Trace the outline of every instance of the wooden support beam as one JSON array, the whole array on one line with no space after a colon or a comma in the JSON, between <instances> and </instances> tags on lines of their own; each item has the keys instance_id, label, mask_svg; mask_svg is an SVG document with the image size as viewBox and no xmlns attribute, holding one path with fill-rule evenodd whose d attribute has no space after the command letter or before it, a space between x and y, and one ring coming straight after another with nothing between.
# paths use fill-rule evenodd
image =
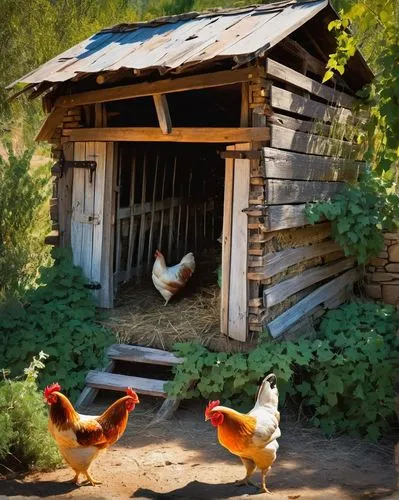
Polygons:
<instances>
[{"instance_id":1,"label":"wooden support beam","mask_svg":"<svg viewBox=\"0 0 399 500\"><path fill-rule=\"evenodd\" d=\"M149 96L156 94L162 94L229 85L246 82L259 77L259 70L256 68L244 68L233 71L229 70L212 73L177 78L173 78L152 82L145 82L127 85L106 89L102 89L79 93L68 96L61 96L56 100L55 107L71 107L82 105L93 104L97 102L107 102Z\"/></svg>"},{"instance_id":2,"label":"wooden support beam","mask_svg":"<svg viewBox=\"0 0 399 500\"><path fill-rule=\"evenodd\" d=\"M157 94L152 96L153 98L159 123L161 129L163 134L169 134L172 130L172 125L167 99L164 94Z\"/></svg>"},{"instance_id":3,"label":"wooden support beam","mask_svg":"<svg viewBox=\"0 0 399 500\"><path fill-rule=\"evenodd\" d=\"M88 141L111 142L121 142L125 141L130 142L176 142L199 143L228 143L255 142L268 141L270 138L270 129L264 128L175 128L168 134L163 134L159 128L144 128L117 127L113 128L96 128L64 129L64 134L69 141L74 142Z\"/></svg>"},{"instance_id":4,"label":"wooden support beam","mask_svg":"<svg viewBox=\"0 0 399 500\"><path fill-rule=\"evenodd\" d=\"M47 117L44 122L35 140L38 141L49 141L53 136L57 127L62 124L62 119L65 113L65 109L59 108L55 108Z\"/></svg>"}]
</instances>

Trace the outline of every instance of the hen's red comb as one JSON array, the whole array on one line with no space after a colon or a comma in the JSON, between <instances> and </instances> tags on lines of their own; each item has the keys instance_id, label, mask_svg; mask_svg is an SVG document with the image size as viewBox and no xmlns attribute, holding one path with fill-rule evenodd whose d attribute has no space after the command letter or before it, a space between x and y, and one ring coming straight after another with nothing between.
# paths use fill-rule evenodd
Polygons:
<instances>
[{"instance_id":1,"label":"hen's red comb","mask_svg":"<svg viewBox=\"0 0 399 500\"><path fill-rule=\"evenodd\" d=\"M131 397L133 398L135 403L139 403L139 399L138 396L134 390L130 387L128 387L126 391L126 394Z\"/></svg>"},{"instance_id":2,"label":"hen's red comb","mask_svg":"<svg viewBox=\"0 0 399 500\"><path fill-rule=\"evenodd\" d=\"M220 405L220 401L218 400L216 401L209 401L209 402L205 410L205 415L208 419L209 418L211 414L211 410L215 407Z\"/></svg>"},{"instance_id":3,"label":"hen's red comb","mask_svg":"<svg viewBox=\"0 0 399 500\"><path fill-rule=\"evenodd\" d=\"M53 383L45 388L44 393L44 397L47 399L53 392L57 391L57 392L61 391L61 386L57 383Z\"/></svg>"}]
</instances>

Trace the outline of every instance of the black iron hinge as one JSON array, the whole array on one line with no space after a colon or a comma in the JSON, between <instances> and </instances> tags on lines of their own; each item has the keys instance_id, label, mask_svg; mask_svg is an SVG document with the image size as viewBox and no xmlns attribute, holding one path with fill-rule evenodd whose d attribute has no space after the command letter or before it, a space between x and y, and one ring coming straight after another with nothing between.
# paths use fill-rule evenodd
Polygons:
<instances>
[{"instance_id":1,"label":"black iron hinge","mask_svg":"<svg viewBox=\"0 0 399 500\"><path fill-rule=\"evenodd\" d=\"M97 161L90 161L66 160L62 155L58 162L54 164L51 170L52 175L61 178L65 175L68 168L82 168L90 170L90 184L93 178L93 173L95 172L97 165Z\"/></svg>"}]
</instances>

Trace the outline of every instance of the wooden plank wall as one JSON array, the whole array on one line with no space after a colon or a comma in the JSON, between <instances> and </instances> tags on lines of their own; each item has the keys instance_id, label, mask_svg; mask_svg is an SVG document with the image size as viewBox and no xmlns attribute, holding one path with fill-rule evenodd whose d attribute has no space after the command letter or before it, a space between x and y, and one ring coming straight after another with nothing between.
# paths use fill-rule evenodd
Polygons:
<instances>
[{"instance_id":1,"label":"wooden plank wall","mask_svg":"<svg viewBox=\"0 0 399 500\"><path fill-rule=\"evenodd\" d=\"M261 124L270 127L271 138L268 146L262 148L263 158L251 167L251 190L248 210L249 246L248 279L256 285L249 288L254 291L249 300L249 327L251 332L260 332L267 328L273 337L288 333L312 314L319 314L323 308L336 306L347 298L344 290L351 287L357 278L354 259L346 258L337 244L331 239L329 222L322 222L314 226L308 225L304 212L307 203L329 199L341 190L345 182L355 182L363 166L360 148L354 142L359 119L353 116L351 109L355 101L353 97L314 80L276 61L266 58L266 78L253 104L253 120L265 121Z\"/></svg>"}]
</instances>

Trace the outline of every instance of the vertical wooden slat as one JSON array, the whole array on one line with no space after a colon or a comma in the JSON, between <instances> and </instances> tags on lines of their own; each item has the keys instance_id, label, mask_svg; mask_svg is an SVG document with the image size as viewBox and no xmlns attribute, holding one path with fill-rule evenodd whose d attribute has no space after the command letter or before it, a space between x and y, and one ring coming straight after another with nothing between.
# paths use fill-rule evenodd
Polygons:
<instances>
[{"instance_id":1,"label":"vertical wooden slat","mask_svg":"<svg viewBox=\"0 0 399 500\"><path fill-rule=\"evenodd\" d=\"M101 281L102 287L100 291L98 305L104 308L113 308L113 229L113 198L114 190L113 181L114 169L115 151L114 143L106 143L105 175L104 182L104 192L103 223L103 228L102 243L103 251L101 257Z\"/></svg>"},{"instance_id":2,"label":"vertical wooden slat","mask_svg":"<svg viewBox=\"0 0 399 500\"><path fill-rule=\"evenodd\" d=\"M184 185L180 184L180 193L179 197L178 216L177 226L176 245L176 253L175 257L178 258L180 253L180 233L182 214L182 210L183 190L183 186Z\"/></svg>"},{"instance_id":3,"label":"vertical wooden slat","mask_svg":"<svg viewBox=\"0 0 399 500\"><path fill-rule=\"evenodd\" d=\"M93 203L93 213L97 218L98 216L99 224L92 225L93 240L92 247L91 274L91 278L93 282L101 283L101 286L103 286L101 269L103 248L104 214L105 183L106 155L107 143L103 142L97 142L92 145L94 145L94 157L97 163L96 171L95 172L92 183L95 187ZM100 302L100 298L102 295L102 289L93 292L98 304Z\"/></svg>"},{"instance_id":4,"label":"vertical wooden slat","mask_svg":"<svg viewBox=\"0 0 399 500\"><path fill-rule=\"evenodd\" d=\"M79 222L79 217L83 216L84 208L85 171L82 169L77 169L74 173L74 180L72 196L71 236L71 243L73 254L73 261L74 265L79 266L83 265L82 264L83 223ZM82 142L76 142L74 148L74 160L85 160L86 156L86 143Z\"/></svg>"},{"instance_id":5,"label":"vertical wooden slat","mask_svg":"<svg viewBox=\"0 0 399 500\"><path fill-rule=\"evenodd\" d=\"M173 225L174 205L173 207L174 199L175 185L176 171L177 159L175 156L174 161L173 172L172 185L171 205L169 213L169 224L168 245L168 257L170 260L171 256L172 243L173 231Z\"/></svg>"},{"instance_id":6,"label":"vertical wooden slat","mask_svg":"<svg viewBox=\"0 0 399 500\"><path fill-rule=\"evenodd\" d=\"M243 342L246 341L248 321L247 315L248 303L247 261L248 247L248 223L247 216L242 210L248 207L250 179L250 160L235 160L234 165L234 184L232 218L231 241L231 270L235 271L230 273L229 312L229 337ZM236 150L247 150L252 146L249 144L236 144Z\"/></svg>"},{"instance_id":7,"label":"vertical wooden slat","mask_svg":"<svg viewBox=\"0 0 399 500\"><path fill-rule=\"evenodd\" d=\"M141 205L141 210L142 212L140 222L140 228L138 248L137 263L137 281L141 280L143 262L146 228L145 200L146 194L146 174L147 160L146 153L144 153L143 160L142 182Z\"/></svg>"},{"instance_id":8,"label":"vertical wooden slat","mask_svg":"<svg viewBox=\"0 0 399 500\"><path fill-rule=\"evenodd\" d=\"M248 127L249 125L249 82L245 82L241 84L241 108L240 123L240 127Z\"/></svg>"},{"instance_id":9,"label":"vertical wooden slat","mask_svg":"<svg viewBox=\"0 0 399 500\"><path fill-rule=\"evenodd\" d=\"M163 229L164 215L164 211L163 209L161 210L160 221L159 235L158 244L158 249L162 251L162 245ZM161 201L165 200L164 199L165 188L166 172L166 164L164 164L163 177L161 193Z\"/></svg>"},{"instance_id":10,"label":"vertical wooden slat","mask_svg":"<svg viewBox=\"0 0 399 500\"><path fill-rule=\"evenodd\" d=\"M222 259L221 270L222 274L221 279L221 325L220 323L221 332L227 335L229 332L229 301L230 281L231 259L231 239L232 217L234 178L234 160L228 157L225 161L224 201L223 224L222 253ZM226 150L230 151L235 150L235 146L228 146Z\"/></svg>"},{"instance_id":11,"label":"vertical wooden slat","mask_svg":"<svg viewBox=\"0 0 399 500\"><path fill-rule=\"evenodd\" d=\"M187 252L188 240L188 228L189 222L190 204L191 190L192 174L192 170L190 170L189 178L188 193L186 209L185 233L184 248L184 254L188 253Z\"/></svg>"},{"instance_id":12,"label":"vertical wooden slat","mask_svg":"<svg viewBox=\"0 0 399 500\"><path fill-rule=\"evenodd\" d=\"M134 218L135 189L136 185L136 166L137 160L136 151L133 151L131 171L130 196L129 206L130 208L130 223L129 227L128 250L126 276L127 280L131 279L132 273L133 257L135 240L136 230Z\"/></svg>"},{"instance_id":13,"label":"vertical wooden slat","mask_svg":"<svg viewBox=\"0 0 399 500\"><path fill-rule=\"evenodd\" d=\"M148 247L147 260L147 273L148 275L152 262L153 244L153 240L155 209L157 185L158 176L159 156L158 152L156 155L156 159L153 189L152 197L151 216L149 235Z\"/></svg>"},{"instance_id":14,"label":"vertical wooden slat","mask_svg":"<svg viewBox=\"0 0 399 500\"><path fill-rule=\"evenodd\" d=\"M112 238L111 245L111 259L112 279L113 297L115 297L118 289L118 276L116 266L117 259L116 256L116 237L117 217L118 209L117 205L118 201L118 169L120 154L120 148L118 143L114 143L113 165L112 180L112 207L111 222L112 220L111 233Z\"/></svg>"},{"instance_id":15,"label":"vertical wooden slat","mask_svg":"<svg viewBox=\"0 0 399 500\"><path fill-rule=\"evenodd\" d=\"M115 255L115 267L116 281L118 284L120 280L121 268L121 220L119 216L120 208L120 196L121 174L122 151L120 150L117 164L116 183L116 188L115 186L116 194L116 239L115 246L116 244Z\"/></svg>"},{"instance_id":16,"label":"vertical wooden slat","mask_svg":"<svg viewBox=\"0 0 399 500\"><path fill-rule=\"evenodd\" d=\"M85 275L91 283L93 281L92 270L93 248L93 224L86 223L82 223L81 259L80 263ZM87 169L75 169L75 171L82 170L84 179L84 195L83 216L86 218L94 215L94 196L96 184L96 173L93 174L92 178L92 182L90 182L90 171ZM86 149L85 160L97 160L95 153L95 142L86 142Z\"/></svg>"},{"instance_id":17,"label":"vertical wooden slat","mask_svg":"<svg viewBox=\"0 0 399 500\"><path fill-rule=\"evenodd\" d=\"M71 225L72 203L73 175L73 169L69 168L63 175L58 181L58 192L59 222L60 242L60 246L65 248L71 246ZM74 143L68 142L63 145L63 150L64 158L70 161L74 159Z\"/></svg>"}]
</instances>

